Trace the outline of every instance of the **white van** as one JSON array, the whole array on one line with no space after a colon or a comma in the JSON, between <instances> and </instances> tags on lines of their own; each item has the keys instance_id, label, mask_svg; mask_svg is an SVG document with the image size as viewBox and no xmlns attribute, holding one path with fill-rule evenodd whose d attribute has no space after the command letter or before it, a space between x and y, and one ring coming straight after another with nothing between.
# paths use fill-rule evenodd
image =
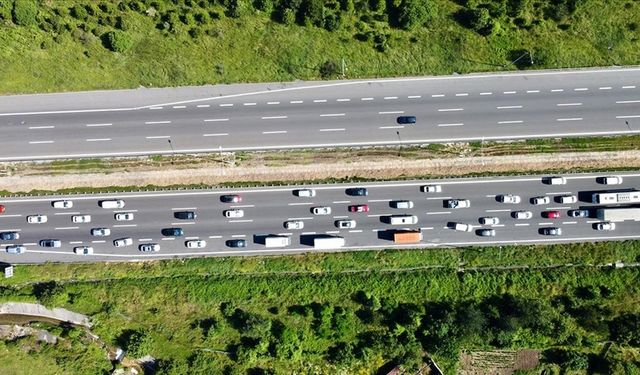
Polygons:
<instances>
[{"instance_id":1,"label":"white van","mask_svg":"<svg viewBox=\"0 0 640 375\"><path fill-rule=\"evenodd\" d=\"M265 237L265 246L269 248L274 247L285 247L290 245L291 241L289 236L270 235Z\"/></svg>"},{"instance_id":2,"label":"white van","mask_svg":"<svg viewBox=\"0 0 640 375\"><path fill-rule=\"evenodd\" d=\"M599 182L606 185L617 185L622 184L623 180L623 178L619 176L607 176L605 177L601 177Z\"/></svg>"},{"instance_id":3,"label":"white van","mask_svg":"<svg viewBox=\"0 0 640 375\"><path fill-rule=\"evenodd\" d=\"M418 217L414 215L391 215L390 217L389 215L390 224L393 225L397 225L416 224L418 221Z\"/></svg>"},{"instance_id":4,"label":"white van","mask_svg":"<svg viewBox=\"0 0 640 375\"><path fill-rule=\"evenodd\" d=\"M392 207L396 208L397 209L409 209L413 208L414 204L412 201L406 200L400 200L398 201L392 201L391 203Z\"/></svg>"},{"instance_id":5,"label":"white van","mask_svg":"<svg viewBox=\"0 0 640 375\"><path fill-rule=\"evenodd\" d=\"M559 176L554 176L550 177L546 177L543 179L543 183L544 182L551 185L564 185L567 183L566 178Z\"/></svg>"},{"instance_id":6,"label":"white van","mask_svg":"<svg viewBox=\"0 0 640 375\"><path fill-rule=\"evenodd\" d=\"M313 189L299 189L294 191L296 196L301 197L315 197L316 195L316 191Z\"/></svg>"},{"instance_id":7,"label":"white van","mask_svg":"<svg viewBox=\"0 0 640 375\"><path fill-rule=\"evenodd\" d=\"M556 197L557 202L560 203L565 204L569 204L576 203L577 201L577 197L573 195L564 195Z\"/></svg>"},{"instance_id":8,"label":"white van","mask_svg":"<svg viewBox=\"0 0 640 375\"><path fill-rule=\"evenodd\" d=\"M105 209L117 209L124 208L125 204L126 203L122 200L104 200L99 202L100 206L101 207Z\"/></svg>"},{"instance_id":9,"label":"white van","mask_svg":"<svg viewBox=\"0 0 640 375\"><path fill-rule=\"evenodd\" d=\"M473 230L473 226L469 224L463 223L459 223L457 222L452 225L452 228L457 231L467 232L471 232Z\"/></svg>"}]
</instances>

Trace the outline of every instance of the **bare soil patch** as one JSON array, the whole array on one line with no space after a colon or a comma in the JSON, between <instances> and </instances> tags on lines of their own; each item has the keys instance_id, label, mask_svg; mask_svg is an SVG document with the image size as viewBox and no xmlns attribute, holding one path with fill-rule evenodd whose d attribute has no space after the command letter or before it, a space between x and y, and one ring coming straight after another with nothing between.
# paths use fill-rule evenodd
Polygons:
<instances>
[{"instance_id":1,"label":"bare soil patch","mask_svg":"<svg viewBox=\"0 0 640 375\"><path fill-rule=\"evenodd\" d=\"M540 351L527 349L516 351L503 350L487 351L462 351L460 357L460 367L458 373L460 375L509 375L518 370L527 370L535 368L539 363L540 355Z\"/></svg>"}]
</instances>

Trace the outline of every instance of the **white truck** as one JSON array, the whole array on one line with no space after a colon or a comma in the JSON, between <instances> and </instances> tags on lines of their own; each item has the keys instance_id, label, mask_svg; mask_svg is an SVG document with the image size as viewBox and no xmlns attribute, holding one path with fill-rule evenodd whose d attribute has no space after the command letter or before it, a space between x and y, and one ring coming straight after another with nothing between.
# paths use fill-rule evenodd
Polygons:
<instances>
[{"instance_id":1,"label":"white truck","mask_svg":"<svg viewBox=\"0 0 640 375\"><path fill-rule=\"evenodd\" d=\"M598 219L605 221L616 222L628 220L640 220L640 208L600 208L596 212Z\"/></svg>"},{"instance_id":2,"label":"white truck","mask_svg":"<svg viewBox=\"0 0 640 375\"><path fill-rule=\"evenodd\" d=\"M343 247L345 244L345 240L343 237L335 236L329 237L314 237L313 242L314 248L319 249L335 249Z\"/></svg>"},{"instance_id":3,"label":"white truck","mask_svg":"<svg viewBox=\"0 0 640 375\"><path fill-rule=\"evenodd\" d=\"M279 235L269 235L265 237L265 246L269 248L278 247L285 247L290 245L291 244L291 240L289 236Z\"/></svg>"}]
</instances>

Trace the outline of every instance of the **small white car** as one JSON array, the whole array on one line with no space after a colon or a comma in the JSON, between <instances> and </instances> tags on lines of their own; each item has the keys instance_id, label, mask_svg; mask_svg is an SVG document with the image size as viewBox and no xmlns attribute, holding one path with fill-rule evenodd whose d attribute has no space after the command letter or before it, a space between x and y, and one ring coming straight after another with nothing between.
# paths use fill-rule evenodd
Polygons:
<instances>
[{"instance_id":1,"label":"small white car","mask_svg":"<svg viewBox=\"0 0 640 375\"><path fill-rule=\"evenodd\" d=\"M95 252L94 251L93 247L89 246L78 246L73 248L73 250L75 254L80 255L91 255Z\"/></svg>"},{"instance_id":2,"label":"small white car","mask_svg":"<svg viewBox=\"0 0 640 375\"><path fill-rule=\"evenodd\" d=\"M114 217L116 221L132 221L134 218L134 214L131 212L127 212L125 213L116 213L114 216Z\"/></svg>"},{"instance_id":3,"label":"small white car","mask_svg":"<svg viewBox=\"0 0 640 375\"><path fill-rule=\"evenodd\" d=\"M11 245L5 247L6 252L10 254L22 254L26 252L26 247L22 245Z\"/></svg>"},{"instance_id":4,"label":"small white car","mask_svg":"<svg viewBox=\"0 0 640 375\"><path fill-rule=\"evenodd\" d=\"M481 217L479 220L480 224L485 225L496 225L500 222L498 217Z\"/></svg>"},{"instance_id":5,"label":"small white car","mask_svg":"<svg viewBox=\"0 0 640 375\"><path fill-rule=\"evenodd\" d=\"M207 244L205 240L188 240L190 241L186 241L185 244L187 248L195 248L197 249L204 248L206 245Z\"/></svg>"},{"instance_id":6,"label":"small white car","mask_svg":"<svg viewBox=\"0 0 640 375\"><path fill-rule=\"evenodd\" d=\"M521 201L521 197L517 195L509 194L505 194L501 195L498 195L498 199L501 203L516 204L520 203Z\"/></svg>"},{"instance_id":7,"label":"small white car","mask_svg":"<svg viewBox=\"0 0 640 375\"><path fill-rule=\"evenodd\" d=\"M230 209L224 211L224 216L227 218L242 218L244 215L244 211L241 209Z\"/></svg>"},{"instance_id":8,"label":"small white car","mask_svg":"<svg viewBox=\"0 0 640 375\"><path fill-rule=\"evenodd\" d=\"M144 252L158 252L160 249L160 245L156 243L149 243L145 244L140 244L138 248L139 248L139 251Z\"/></svg>"},{"instance_id":9,"label":"small white car","mask_svg":"<svg viewBox=\"0 0 640 375\"><path fill-rule=\"evenodd\" d=\"M470 206L470 200L466 199L449 199L447 202L447 207L450 208L454 209L463 208L469 208Z\"/></svg>"},{"instance_id":10,"label":"small white car","mask_svg":"<svg viewBox=\"0 0 640 375\"><path fill-rule=\"evenodd\" d=\"M554 236L558 236L562 235L562 231L561 228L555 227L548 227L542 229L542 234L545 235Z\"/></svg>"},{"instance_id":11,"label":"small white car","mask_svg":"<svg viewBox=\"0 0 640 375\"><path fill-rule=\"evenodd\" d=\"M521 210L523 211L516 211L512 212L512 217L516 219L530 219L534 216L533 215L531 211L527 211Z\"/></svg>"},{"instance_id":12,"label":"small white car","mask_svg":"<svg viewBox=\"0 0 640 375\"><path fill-rule=\"evenodd\" d=\"M451 228L457 231L467 232L471 232L473 229L472 225L464 223L460 223L456 222L450 224L450 228Z\"/></svg>"},{"instance_id":13,"label":"small white car","mask_svg":"<svg viewBox=\"0 0 640 375\"><path fill-rule=\"evenodd\" d=\"M495 229L483 229L478 232L479 237L480 236L489 237L495 237L496 233Z\"/></svg>"},{"instance_id":14,"label":"small white car","mask_svg":"<svg viewBox=\"0 0 640 375\"><path fill-rule=\"evenodd\" d=\"M133 239L129 237L125 238L122 238L114 240L113 243L115 247L124 247L129 246L133 244Z\"/></svg>"},{"instance_id":15,"label":"small white car","mask_svg":"<svg viewBox=\"0 0 640 375\"><path fill-rule=\"evenodd\" d=\"M424 193L438 193L442 191L442 189L441 185L423 185L425 186L421 186L420 191Z\"/></svg>"},{"instance_id":16,"label":"small white car","mask_svg":"<svg viewBox=\"0 0 640 375\"><path fill-rule=\"evenodd\" d=\"M596 223L595 228L596 230L603 231L611 231L615 230L616 226L615 223L611 222L599 222L601 223Z\"/></svg>"},{"instance_id":17,"label":"small white car","mask_svg":"<svg viewBox=\"0 0 640 375\"><path fill-rule=\"evenodd\" d=\"M87 223L91 222L91 216L89 215L75 215L71 217L72 222L75 223Z\"/></svg>"},{"instance_id":18,"label":"small white car","mask_svg":"<svg viewBox=\"0 0 640 375\"><path fill-rule=\"evenodd\" d=\"M325 206L319 206L317 207L313 207L311 210L311 212L315 215L330 215L331 213L331 207Z\"/></svg>"},{"instance_id":19,"label":"small white car","mask_svg":"<svg viewBox=\"0 0 640 375\"><path fill-rule=\"evenodd\" d=\"M299 189L294 191L294 194L299 197L315 197L316 195L316 191L313 189Z\"/></svg>"},{"instance_id":20,"label":"small white car","mask_svg":"<svg viewBox=\"0 0 640 375\"><path fill-rule=\"evenodd\" d=\"M538 205L549 204L550 202L550 197L548 196L537 196L539 197L535 197L531 198L531 203L534 205Z\"/></svg>"},{"instance_id":21,"label":"small white car","mask_svg":"<svg viewBox=\"0 0 640 375\"><path fill-rule=\"evenodd\" d=\"M407 200L399 200L397 201L393 201L391 202L391 206L397 209L410 209L414 207L414 202Z\"/></svg>"},{"instance_id":22,"label":"small white car","mask_svg":"<svg viewBox=\"0 0 640 375\"><path fill-rule=\"evenodd\" d=\"M558 203L567 204L572 204L577 202L577 197L573 195L561 195L563 196L558 196L557 195L556 200Z\"/></svg>"},{"instance_id":23,"label":"small white car","mask_svg":"<svg viewBox=\"0 0 640 375\"><path fill-rule=\"evenodd\" d=\"M95 228L91 229L91 235L94 236L108 236L112 233L111 232L109 228Z\"/></svg>"},{"instance_id":24,"label":"small white car","mask_svg":"<svg viewBox=\"0 0 640 375\"><path fill-rule=\"evenodd\" d=\"M28 223L46 223L48 219L46 215L43 215L40 214L36 215L30 215L26 218Z\"/></svg>"},{"instance_id":25,"label":"small white car","mask_svg":"<svg viewBox=\"0 0 640 375\"><path fill-rule=\"evenodd\" d=\"M604 176L606 177L601 177L597 179L598 182L602 184L609 185L617 185L622 184L623 180L624 179L620 176Z\"/></svg>"},{"instance_id":26,"label":"small white car","mask_svg":"<svg viewBox=\"0 0 640 375\"><path fill-rule=\"evenodd\" d=\"M553 176L551 177L547 177L543 178L543 183L549 184L552 185L564 185L568 182L567 181L565 177L557 176Z\"/></svg>"},{"instance_id":27,"label":"small white car","mask_svg":"<svg viewBox=\"0 0 640 375\"><path fill-rule=\"evenodd\" d=\"M121 209L125 207L125 202L122 200L117 200L113 199L115 200L104 200L99 202L100 207L104 208L105 209Z\"/></svg>"},{"instance_id":28,"label":"small white car","mask_svg":"<svg viewBox=\"0 0 640 375\"><path fill-rule=\"evenodd\" d=\"M300 220L291 220L293 221L288 221L284 222L284 225L285 229L291 230L292 229L303 229L304 227L304 222Z\"/></svg>"},{"instance_id":29,"label":"small white car","mask_svg":"<svg viewBox=\"0 0 640 375\"><path fill-rule=\"evenodd\" d=\"M340 229L349 229L356 228L356 221L354 220L337 220L335 223L336 227Z\"/></svg>"},{"instance_id":30,"label":"small white car","mask_svg":"<svg viewBox=\"0 0 640 375\"><path fill-rule=\"evenodd\" d=\"M58 201L54 201L52 202L52 206L55 208L59 208L63 209L72 208L73 206L73 202L69 200L60 200Z\"/></svg>"}]
</instances>

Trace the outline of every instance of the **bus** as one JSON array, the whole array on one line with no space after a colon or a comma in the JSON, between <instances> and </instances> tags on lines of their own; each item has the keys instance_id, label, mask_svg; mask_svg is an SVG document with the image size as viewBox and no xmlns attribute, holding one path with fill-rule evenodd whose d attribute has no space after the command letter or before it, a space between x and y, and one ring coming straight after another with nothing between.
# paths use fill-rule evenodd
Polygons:
<instances>
[{"instance_id":1,"label":"bus","mask_svg":"<svg viewBox=\"0 0 640 375\"><path fill-rule=\"evenodd\" d=\"M631 191L627 192L623 192L613 193L609 192L601 193L592 193L592 203L601 204L606 204L629 203L635 203L640 202L640 191Z\"/></svg>"}]
</instances>

